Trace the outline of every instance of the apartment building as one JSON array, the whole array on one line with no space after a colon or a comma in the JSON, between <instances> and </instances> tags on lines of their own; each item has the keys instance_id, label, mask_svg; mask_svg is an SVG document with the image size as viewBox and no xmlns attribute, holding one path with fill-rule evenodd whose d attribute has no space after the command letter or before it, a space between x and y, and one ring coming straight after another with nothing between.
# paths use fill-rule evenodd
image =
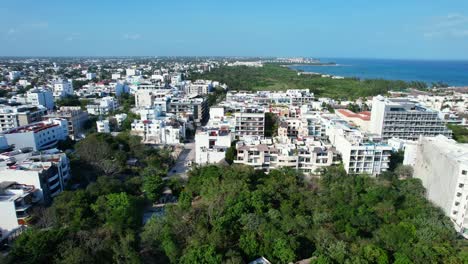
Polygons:
<instances>
[{"instance_id":1,"label":"apartment building","mask_svg":"<svg viewBox=\"0 0 468 264\"><path fill-rule=\"evenodd\" d=\"M1 214L0 223L0 241L7 238L11 234L22 227L27 224L28 218L30 217L31 209L38 200L36 196L37 191L33 185L20 184L12 181L0 181L0 210Z\"/></svg>"},{"instance_id":2,"label":"apartment building","mask_svg":"<svg viewBox=\"0 0 468 264\"><path fill-rule=\"evenodd\" d=\"M185 137L185 124L172 119L154 119L152 120L136 120L132 123L131 128L131 134L136 135L141 137L144 144L162 144L175 145L180 144L181 140Z\"/></svg>"},{"instance_id":3,"label":"apartment building","mask_svg":"<svg viewBox=\"0 0 468 264\"><path fill-rule=\"evenodd\" d=\"M392 152L392 147L382 142L381 136L367 134L350 125L349 123L341 119L337 118L335 119L323 119L326 127L326 133L331 143L341 155L345 170L349 174L355 174L366 173L372 175L376 175L385 171L389 168L390 156Z\"/></svg>"},{"instance_id":4,"label":"apartment building","mask_svg":"<svg viewBox=\"0 0 468 264\"><path fill-rule=\"evenodd\" d=\"M418 102L408 98L386 98L382 96L378 96L373 98L371 116L370 132L380 135L385 140L395 137L403 139L416 140L421 136L436 136L440 134L451 138L451 131L446 128L444 122L438 117L438 112L421 106Z\"/></svg>"},{"instance_id":5,"label":"apartment building","mask_svg":"<svg viewBox=\"0 0 468 264\"><path fill-rule=\"evenodd\" d=\"M113 97L107 96L109 97L104 97L98 100L97 103L92 104L88 104L86 107L87 111L90 115L108 115L112 112L118 109L119 105L117 99Z\"/></svg>"},{"instance_id":6,"label":"apartment building","mask_svg":"<svg viewBox=\"0 0 468 264\"><path fill-rule=\"evenodd\" d=\"M461 144L442 135L434 137L421 137L415 145L407 146L405 152L405 158L404 163L408 165L412 165L414 169L413 177L421 179L422 183L426 189L428 199L441 208L444 212L451 220L455 227L456 231L468 239L468 144Z\"/></svg>"},{"instance_id":7,"label":"apartment building","mask_svg":"<svg viewBox=\"0 0 468 264\"><path fill-rule=\"evenodd\" d=\"M235 130L236 136L240 137L249 136L264 136L265 124L265 115L264 111L257 109L245 109L241 112L234 113L235 121Z\"/></svg>"},{"instance_id":8,"label":"apartment building","mask_svg":"<svg viewBox=\"0 0 468 264\"><path fill-rule=\"evenodd\" d=\"M31 148L34 150L42 150L51 148L56 146L59 140L65 140L68 136L68 122L64 119L48 119L50 120L38 122L4 131L2 133L10 145L13 145L17 148Z\"/></svg>"},{"instance_id":9,"label":"apartment building","mask_svg":"<svg viewBox=\"0 0 468 264\"><path fill-rule=\"evenodd\" d=\"M70 80L58 80L53 83L53 94L54 98L62 98L64 97L73 95L73 88L72 81Z\"/></svg>"},{"instance_id":10,"label":"apartment building","mask_svg":"<svg viewBox=\"0 0 468 264\"><path fill-rule=\"evenodd\" d=\"M36 106L32 105L22 105L18 106L0 106L0 132L4 131L20 126L22 126L37 122L42 120L43 116L47 114L47 108L41 105Z\"/></svg>"},{"instance_id":11,"label":"apartment building","mask_svg":"<svg viewBox=\"0 0 468 264\"><path fill-rule=\"evenodd\" d=\"M53 110L55 104L54 101L53 93L50 91L46 89L40 88L36 88L29 90L26 95L27 101L27 102L32 105L38 106L40 105L45 107L49 110Z\"/></svg>"},{"instance_id":12,"label":"apartment building","mask_svg":"<svg viewBox=\"0 0 468 264\"><path fill-rule=\"evenodd\" d=\"M169 104L168 108L168 112L178 115L191 115L193 119L197 126L199 126L206 123L209 117L209 112L208 103L205 98L190 98L192 99L184 98L172 98Z\"/></svg>"},{"instance_id":13,"label":"apartment building","mask_svg":"<svg viewBox=\"0 0 468 264\"><path fill-rule=\"evenodd\" d=\"M103 120L101 121L96 121L97 131L99 133L109 133L111 132L109 120Z\"/></svg>"},{"instance_id":14,"label":"apartment building","mask_svg":"<svg viewBox=\"0 0 468 264\"><path fill-rule=\"evenodd\" d=\"M45 119L50 119L50 118L54 119L58 118L67 120L68 124L68 133L71 139L75 140L84 136L84 128L85 124L89 119L88 113L86 111L82 111L80 106L64 106L60 107L58 111L44 116Z\"/></svg>"},{"instance_id":15,"label":"apartment building","mask_svg":"<svg viewBox=\"0 0 468 264\"><path fill-rule=\"evenodd\" d=\"M232 140L232 135L228 127L222 128L204 128L197 131L195 135L195 162L200 165L209 164L214 164L220 162L224 160L227 149L231 146Z\"/></svg>"},{"instance_id":16,"label":"apartment building","mask_svg":"<svg viewBox=\"0 0 468 264\"><path fill-rule=\"evenodd\" d=\"M70 178L70 172L69 161L65 154L56 150L49 150L41 152L23 152L17 150L0 154L0 211L2 216L0 219L0 226L1 240L20 227L27 224L32 208L35 204L42 203L48 204L56 196L63 191Z\"/></svg>"},{"instance_id":17,"label":"apartment building","mask_svg":"<svg viewBox=\"0 0 468 264\"><path fill-rule=\"evenodd\" d=\"M205 95L209 93L213 88L212 82L207 80L197 80L194 82L186 81L185 84L184 89L186 94L191 95Z\"/></svg>"},{"instance_id":18,"label":"apartment building","mask_svg":"<svg viewBox=\"0 0 468 264\"><path fill-rule=\"evenodd\" d=\"M251 142L241 141L236 144L237 154L236 159L233 163L248 165L253 167L257 170L262 170L268 173L271 169L278 169L284 167L292 168L300 171L307 175L311 175L319 173L320 169L335 164L339 163L338 154L333 147L324 145L323 143L315 141L299 142L293 143L289 142L279 143L274 143L263 140L263 142Z\"/></svg>"},{"instance_id":19,"label":"apartment building","mask_svg":"<svg viewBox=\"0 0 468 264\"><path fill-rule=\"evenodd\" d=\"M170 90L140 90L135 93L135 107L138 108L150 108L156 106L160 106L165 113L168 109L168 105L170 100Z\"/></svg>"}]
</instances>

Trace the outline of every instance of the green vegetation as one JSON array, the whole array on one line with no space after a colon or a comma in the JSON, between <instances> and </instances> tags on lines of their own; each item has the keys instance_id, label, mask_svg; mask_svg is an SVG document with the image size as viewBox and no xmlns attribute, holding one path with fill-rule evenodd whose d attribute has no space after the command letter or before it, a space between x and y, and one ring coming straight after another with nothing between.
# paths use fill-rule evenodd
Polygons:
<instances>
[{"instance_id":1,"label":"green vegetation","mask_svg":"<svg viewBox=\"0 0 468 264\"><path fill-rule=\"evenodd\" d=\"M468 129L458 125L448 125L448 127L451 131L452 130L453 135L453 139L457 141L459 143L468 143Z\"/></svg>"},{"instance_id":2,"label":"green vegetation","mask_svg":"<svg viewBox=\"0 0 468 264\"><path fill-rule=\"evenodd\" d=\"M396 175L389 173L378 179L365 176L347 176L342 168L330 168L325 171L320 181L305 182L297 172L285 169L273 171L268 175L243 166L226 167L208 166L192 170L187 186L180 195L179 204L169 208L164 218L153 218L144 228L141 236L143 250L148 253L147 260L163 259L172 263L244 263L263 255L274 263L286 263L312 257L312 263L466 263L468 259L468 245L466 241L457 238L450 221L441 210L434 207L424 197L425 190L418 179L398 180Z\"/></svg>"},{"instance_id":3,"label":"green vegetation","mask_svg":"<svg viewBox=\"0 0 468 264\"><path fill-rule=\"evenodd\" d=\"M278 128L278 118L276 114L272 113L265 113L265 129L264 134L265 132L265 137L270 137L277 136Z\"/></svg>"},{"instance_id":4,"label":"green vegetation","mask_svg":"<svg viewBox=\"0 0 468 264\"><path fill-rule=\"evenodd\" d=\"M16 240L9 255L0 260L7 263L140 263L138 235L142 224L142 215L144 207L151 204L161 196L165 184L162 179L172 162L170 151L163 149L156 149L142 145L139 138L124 132L115 137L105 134L91 134L73 146L73 142L67 142L67 147L75 147L71 160L73 179L71 185L80 185L81 189L65 191L55 198L50 207L41 209L35 213L35 221L33 227L29 229ZM179 193L181 188L177 181L170 181L166 184ZM140 166L125 164L129 158L136 158Z\"/></svg>"},{"instance_id":5,"label":"green vegetation","mask_svg":"<svg viewBox=\"0 0 468 264\"><path fill-rule=\"evenodd\" d=\"M271 64L267 64L262 67L248 67L244 66L232 67L225 67L217 68L203 74L193 73L190 79L209 79L219 81L228 85L231 90L275 90L298 89L309 89L318 96L329 97L339 99L349 99L361 97L374 96L380 94L385 94L391 90L403 90L409 88L425 89L428 86L422 82L415 82L393 81L380 79L362 80L354 78L347 78L343 80L337 80L329 78L325 78L315 75L306 74L298 75L298 72L282 66Z\"/></svg>"}]
</instances>

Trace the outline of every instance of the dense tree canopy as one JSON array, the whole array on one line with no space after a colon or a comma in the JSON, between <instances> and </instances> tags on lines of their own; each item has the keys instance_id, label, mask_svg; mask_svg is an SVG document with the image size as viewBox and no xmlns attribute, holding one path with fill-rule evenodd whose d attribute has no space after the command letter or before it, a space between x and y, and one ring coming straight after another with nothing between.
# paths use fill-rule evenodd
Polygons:
<instances>
[{"instance_id":1,"label":"dense tree canopy","mask_svg":"<svg viewBox=\"0 0 468 264\"><path fill-rule=\"evenodd\" d=\"M433 207L424 197L424 189L418 179L399 180L387 174L385 179L376 179L366 176L347 176L341 168L329 168L320 181L305 182L299 174L291 170L276 170L267 175L247 167L236 166L224 167L209 166L194 170L177 206L170 208L164 218L154 218L144 228L142 235L144 248L156 256L163 255L172 263L220 263L220 259L226 263L240 263L264 256L274 263L286 263L312 257L313 263L461 263L467 262L466 242L458 240L450 222L439 209Z\"/></svg>"},{"instance_id":2,"label":"dense tree canopy","mask_svg":"<svg viewBox=\"0 0 468 264\"><path fill-rule=\"evenodd\" d=\"M356 78L348 78L341 80L337 79L325 78L315 75L306 74L298 75L298 72L292 70L275 64L266 64L262 67L249 67L245 66L229 67L221 67L202 74L197 73L193 73L191 79L204 79L217 80L228 85L231 90L275 90L298 89L309 89L318 96L332 97L338 99L343 99L373 96L380 94L385 94L391 90L400 90L410 88L424 89L428 86L423 82L415 82L395 81L379 79L360 80Z\"/></svg>"}]
</instances>

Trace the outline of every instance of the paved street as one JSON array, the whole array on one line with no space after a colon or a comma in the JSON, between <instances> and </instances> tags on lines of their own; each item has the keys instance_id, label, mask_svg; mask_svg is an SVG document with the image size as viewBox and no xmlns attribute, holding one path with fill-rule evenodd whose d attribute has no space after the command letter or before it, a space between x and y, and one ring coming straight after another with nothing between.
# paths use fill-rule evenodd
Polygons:
<instances>
[{"instance_id":1,"label":"paved street","mask_svg":"<svg viewBox=\"0 0 468 264\"><path fill-rule=\"evenodd\" d=\"M167 177L164 179L168 179L173 176L178 175L182 178L186 179L187 177L186 171L187 172L189 168L187 165L188 161L192 161L192 163L195 159L195 142L191 142L189 143L184 144L184 148L177 160L175 165L173 166L169 172Z\"/></svg>"}]
</instances>

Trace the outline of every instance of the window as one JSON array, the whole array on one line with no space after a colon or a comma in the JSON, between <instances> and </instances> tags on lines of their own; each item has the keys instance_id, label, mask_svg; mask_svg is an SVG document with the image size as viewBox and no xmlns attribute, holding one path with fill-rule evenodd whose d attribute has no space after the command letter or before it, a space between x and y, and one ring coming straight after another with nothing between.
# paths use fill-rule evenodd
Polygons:
<instances>
[{"instance_id":1,"label":"window","mask_svg":"<svg viewBox=\"0 0 468 264\"><path fill-rule=\"evenodd\" d=\"M462 175L467 175L467 171L466 170L462 170Z\"/></svg>"},{"instance_id":2,"label":"window","mask_svg":"<svg viewBox=\"0 0 468 264\"><path fill-rule=\"evenodd\" d=\"M461 183L457 186L460 188L463 188L464 186L465 185Z\"/></svg>"}]
</instances>

